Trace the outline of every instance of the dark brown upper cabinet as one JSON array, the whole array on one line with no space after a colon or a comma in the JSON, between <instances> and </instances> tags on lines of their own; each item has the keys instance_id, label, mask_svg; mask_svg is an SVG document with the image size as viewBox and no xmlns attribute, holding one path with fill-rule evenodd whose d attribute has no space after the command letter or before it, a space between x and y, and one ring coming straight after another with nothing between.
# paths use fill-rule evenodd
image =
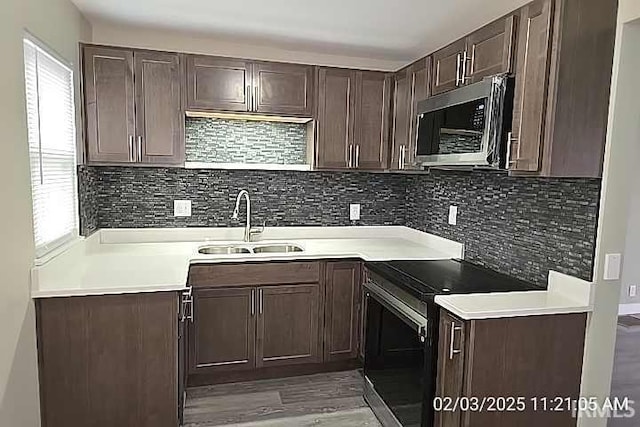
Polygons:
<instances>
[{"instance_id":1,"label":"dark brown upper cabinet","mask_svg":"<svg viewBox=\"0 0 640 427\"><path fill-rule=\"evenodd\" d=\"M88 162L123 163L133 162L133 146L136 135L135 116L134 61L132 51L122 49L86 46L83 50L84 102L85 117L86 153Z\"/></svg>"},{"instance_id":2,"label":"dark brown upper cabinet","mask_svg":"<svg viewBox=\"0 0 640 427\"><path fill-rule=\"evenodd\" d=\"M186 110L218 110L223 111L246 112L252 110L252 88L251 65L248 61L207 56L186 55L186 75L187 83Z\"/></svg>"},{"instance_id":3,"label":"dark brown upper cabinet","mask_svg":"<svg viewBox=\"0 0 640 427\"><path fill-rule=\"evenodd\" d=\"M426 57L397 72L394 78L393 120L392 125L391 153L390 170L409 170L415 168L414 164L417 133L417 118L416 114L418 102L425 99L429 96L431 64L431 57Z\"/></svg>"},{"instance_id":4,"label":"dark brown upper cabinet","mask_svg":"<svg viewBox=\"0 0 640 427\"><path fill-rule=\"evenodd\" d=\"M535 410L530 399L548 396L562 396L568 400L579 397L583 358L586 321L586 313L471 320L462 320L441 309L439 326L436 389L436 396L451 399L473 396L479 399L501 396L512 396L526 398L526 407L516 411L435 411L434 427L486 426L499 427L526 426L535 427L544 425L555 426L575 426L576 421L570 411L551 412Z\"/></svg>"},{"instance_id":5,"label":"dark brown upper cabinet","mask_svg":"<svg viewBox=\"0 0 640 427\"><path fill-rule=\"evenodd\" d=\"M137 145L138 161L142 163L157 164L181 164L184 160L184 121L181 108L180 60L178 55L158 52L135 52L134 57L135 68Z\"/></svg>"},{"instance_id":6,"label":"dark brown upper cabinet","mask_svg":"<svg viewBox=\"0 0 640 427\"><path fill-rule=\"evenodd\" d=\"M274 115L312 117L313 112L313 95L314 67L305 65L265 62L256 62L234 59L195 55L186 55L186 82L187 89L186 110L195 111L257 113Z\"/></svg>"},{"instance_id":7,"label":"dark brown upper cabinet","mask_svg":"<svg viewBox=\"0 0 640 427\"><path fill-rule=\"evenodd\" d=\"M361 295L361 263L357 262L347 261L343 262L327 262L325 282L325 321L324 344L324 361L332 361L354 359L358 356L360 334L359 330Z\"/></svg>"},{"instance_id":8,"label":"dark brown upper cabinet","mask_svg":"<svg viewBox=\"0 0 640 427\"><path fill-rule=\"evenodd\" d=\"M318 94L316 148L316 167L323 169L343 169L350 168L352 164L352 143L354 136L355 94L355 72L350 70L326 68L320 68L318 75Z\"/></svg>"},{"instance_id":9,"label":"dark brown upper cabinet","mask_svg":"<svg viewBox=\"0 0 640 427\"><path fill-rule=\"evenodd\" d=\"M382 72L346 70L342 69L321 68L319 71L318 86L317 128L316 149L316 167L322 169L351 169L378 170L386 168L388 149L389 114L391 91L391 75Z\"/></svg>"},{"instance_id":10,"label":"dark brown upper cabinet","mask_svg":"<svg viewBox=\"0 0 640 427\"><path fill-rule=\"evenodd\" d=\"M312 117L313 113L314 75L314 67L304 65L262 62L255 62L253 66L253 78L254 90L253 99L255 112L260 113L300 116Z\"/></svg>"},{"instance_id":11,"label":"dark brown upper cabinet","mask_svg":"<svg viewBox=\"0 0 640 427\"><path fill-rule=\"evenodd\" d=\"M180 55L171 53L138 51L125 49L84 46L83 51L83 63L87 163L93 164L130 164L179 165L184 161L184 139L183 120L181 112Z\"/></svg>"},{"instance_id":12,"label":"dark brown upper cabinet","mask_svg":"<svg viewBox=\"0 0 640 427\"><path fill-rule=\"evenodd\" d=\"M522 8L517 55L516 82L512 134L509 140L509 168L512 174L554 177L601 177L607 127L609 95L615 36L617 0L538 0Z\"/></svg>"},{"instance_id":13,"label":"dark brown upper cabinet","mask_svg":"<svg viewBox=\"0 0 640 427\"><path fill-rule=\"evenodd\" d=\"M512 69L514 40L516 35L515 16L511 15L493 22L462 39L457 41L433 54L432 93L438 94L472 83L480 81L485 77L502 73L510 73Z\"/></svg>"},{"instance_id":14,"label":"dark brown upper cabinet","mask_svg":"<svg viewBox=\"0 0 640 427\"><path fill-rule=\"evenodd\" d=\"M461 76L463 55L466 47L466 39L461 39L434 53L433 54L432 93L435 95L454 89L461 86Z\"/></svg>"}]
</instances>

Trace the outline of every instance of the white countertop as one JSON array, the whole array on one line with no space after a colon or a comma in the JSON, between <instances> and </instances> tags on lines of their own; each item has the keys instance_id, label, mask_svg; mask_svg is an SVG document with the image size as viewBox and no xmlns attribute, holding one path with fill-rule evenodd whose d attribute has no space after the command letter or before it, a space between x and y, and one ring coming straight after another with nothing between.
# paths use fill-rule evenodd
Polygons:
<instances>
[{"instance_id":1,"label":"white countertop","mask_svg":"<svg viewBox=\"0 0 640 427\"><path fill-rule=\"evenodd\" d=\"M197 253L200 247L210 244L241 244L242 228L140 229L105 229L75 243L61 253L32 269L31 296L35 298L114 294L186 290L189 265L197 263L240 262L255 261L358 258L365 261L450 259L463 257L463 246L459 243L405 227L388 226L384 227L299 227L267 228L261 237L251 244L291 243L301 246L304 252L279 254L273 253L229 255L204 255ZM551 271L548 290L542 291L435 296L435 302L455 315L467 320L506 317L583 312L592 311L591 297L593 285L582 280Z\"/></svg>"},{"instance_id":2,"label":"white countertop","mask_svg":"<svg viewBox=\"0 0 640 427\"><path fill-rule=\"evenodd\" d=\"M239 241L244 230L235 228L185 229L133 229L101 230L45 263L32 269L31 297L36 298L185 290L187 286L188 266L195 263L208 263L285 260L359 258L365 261L404 260L422 260L459 258L463 255L461 244L404 227L311 227L267 228L259 240L251 244L291 243L301 246L304 252L280 254L276 253L221 255L204 255L197 253L200 247L210 244L245 244Z\"/></svg>"}]
</instances>

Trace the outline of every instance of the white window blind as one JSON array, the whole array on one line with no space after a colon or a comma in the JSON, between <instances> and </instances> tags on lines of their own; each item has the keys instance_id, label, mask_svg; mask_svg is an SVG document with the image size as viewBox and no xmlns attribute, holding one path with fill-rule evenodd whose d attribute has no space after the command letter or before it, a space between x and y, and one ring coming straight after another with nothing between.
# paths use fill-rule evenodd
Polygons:
<instances>
[{"instance_id":1,"label":"white window blind","mask_svg":"<svg viewBox=\"0 0 640 427\"><path fill-rule=\"evenodd\" d=\"M73 79L73 71L28 39L24 39L24 52L29 153L30 155L34 229L36 250L36 256L40 257L78 236L75 121Z\"/></svg>"}]
</instances>

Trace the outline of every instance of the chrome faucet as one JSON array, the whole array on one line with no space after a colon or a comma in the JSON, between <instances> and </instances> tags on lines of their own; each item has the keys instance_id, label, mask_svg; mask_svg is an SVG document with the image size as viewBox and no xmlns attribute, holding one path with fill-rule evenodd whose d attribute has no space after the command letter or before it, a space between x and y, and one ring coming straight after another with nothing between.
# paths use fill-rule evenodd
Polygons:
<instances>
[{"instance_id":1,"label":"chrome faucet","mask_svg":"<svg viewBox=\"0 0 640 427\"><path fill-rule=\"evenodd\" d=\"M251 205L249 193L245 190L241 190L238 194L237 197L234 210L232 215L232 219L238 219L239 212L239 208L242 197L244 196L246 200L246 223L244 233L244 242L251 242L251 236L255 234L261 234L264 230L264 226L260 228L251 228Z\"/></svg>"}]
</instances>

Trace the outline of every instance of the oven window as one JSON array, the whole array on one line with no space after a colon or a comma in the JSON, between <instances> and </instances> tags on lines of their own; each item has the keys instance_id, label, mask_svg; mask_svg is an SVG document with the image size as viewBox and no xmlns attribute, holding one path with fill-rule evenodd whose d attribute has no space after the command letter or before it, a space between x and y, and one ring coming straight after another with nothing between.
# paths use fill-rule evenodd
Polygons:
<instances>
[{"instance_id":1,"label":"oven window","mask_svg":"<svg viewBox=\"0 0 640 427\"><path fill-rule=\"evenodd\" d=\"M419 119L417 156L476 153L481 152L483 148L483 138L486 116L485 111L487 98L480 99L423 114Z\"/></svg>"},{"instance_id":2,"label":"oven window","mask_svg":"<svg viewBox=\"0 0 640 427\"><path fill-rule=\"evenodd\" d=\"M373 385L376 391L403 426L421 426L424 416L423 410L425 387L425 344L421 342L417 330L408 324L395 314L387 309L370 295L367 301L365 352L365 375Z\"/></svg>"}]
</instances>

